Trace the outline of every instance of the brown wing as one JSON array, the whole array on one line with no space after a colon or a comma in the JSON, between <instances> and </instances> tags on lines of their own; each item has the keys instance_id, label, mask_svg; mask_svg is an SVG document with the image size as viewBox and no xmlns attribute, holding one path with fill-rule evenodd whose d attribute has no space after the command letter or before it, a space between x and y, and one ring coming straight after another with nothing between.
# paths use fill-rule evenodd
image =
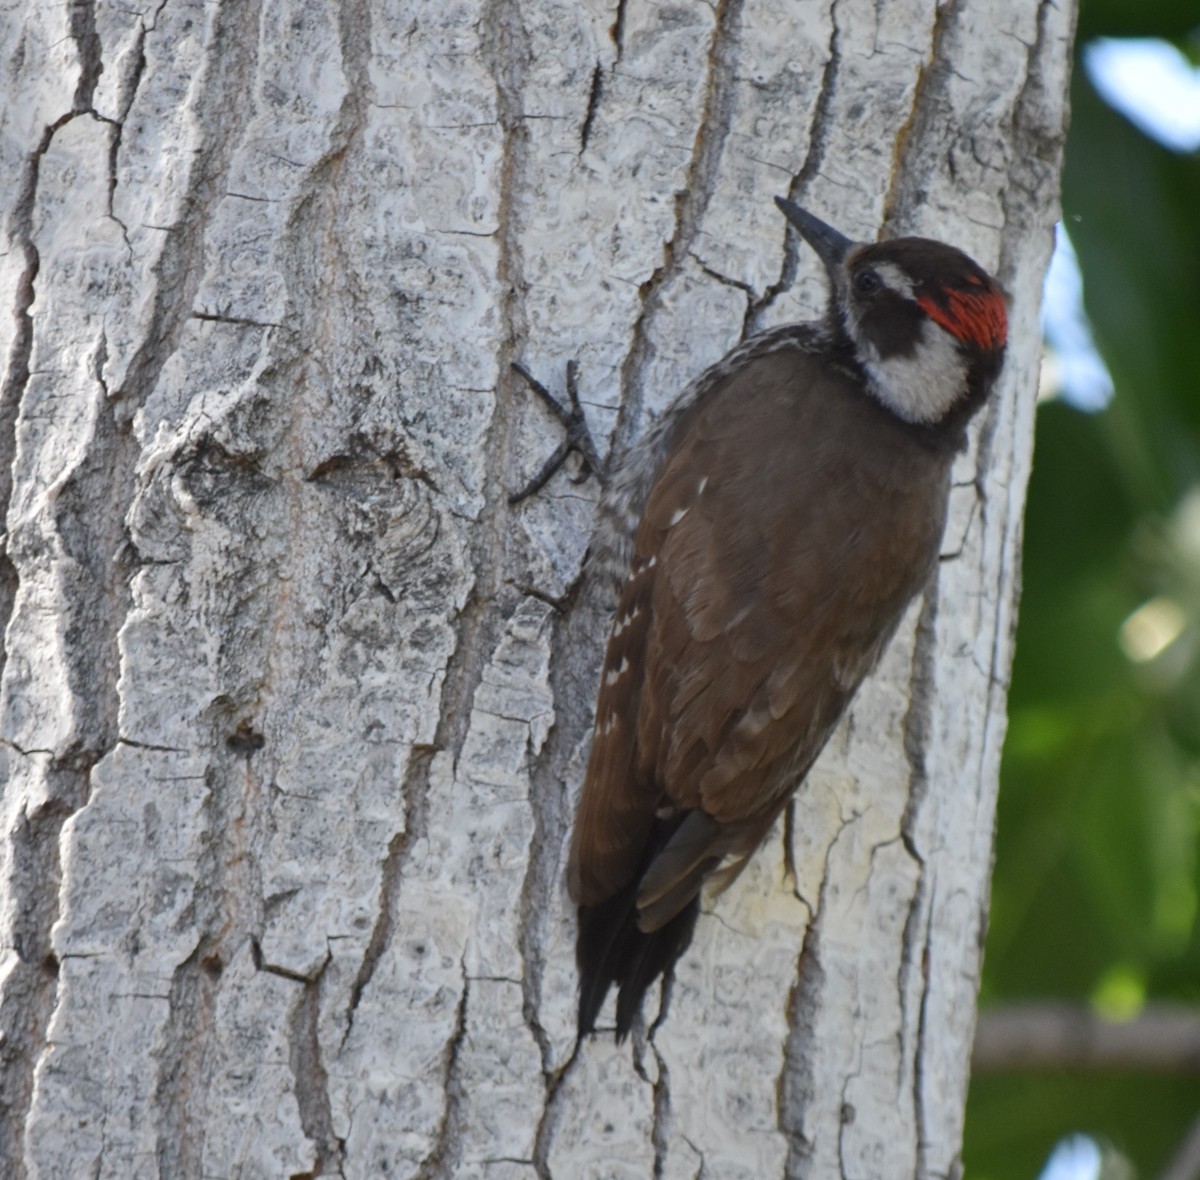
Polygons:
<instances>
[{"instance_id":1,"label":"brown wing","mask_svg":"<svg viewBox=\"0 0 1200 1180\"><path fill-rule=\"evenodd\" d=\"M906 605L928 576L943 526L947 457L917 446L908 432L844 380L798 350L760 357L685 417L646 505L636 538L633 571L624 589L602 673L595 738L574 836L570 875L572 896L584 905L603 900L638 872L656 811L690 812L641 879L639 925L654 930L691 899L705 876L727 855L748 856L824 743L859 682L877 659Z\"/></svg>"},{"instance_id":2,"label":"brown wing","mask_svg":"<svg viewBox=\"0 0 1200 1180\"><path fill-rule=\"evenodd\" d=\"M594 731L586 776L572 834L572 845L568 868L568 889L576 904L594 905L607 899L628 883L636 871L657 807L658 792L636 772L637 752L636 732L645 662L645 641L650 629L652 595L658 562L636 555L628 579L623 587L607 646L596 706Z\"/></svg>"}]
</instances>

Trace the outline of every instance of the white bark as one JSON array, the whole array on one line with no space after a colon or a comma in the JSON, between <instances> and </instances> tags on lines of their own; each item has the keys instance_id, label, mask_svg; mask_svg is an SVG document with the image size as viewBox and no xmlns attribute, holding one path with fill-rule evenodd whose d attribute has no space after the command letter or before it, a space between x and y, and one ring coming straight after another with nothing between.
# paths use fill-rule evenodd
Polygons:
<instances>
[{"instance_id":1,"label":"white bark","mask_svg":"<svg viewBox=\"0 0 1200 1180\"><path fill-rule=\"evenodd\" d=\"M0 587L4 620L0 1157L12 1177L368 1176L419 1177L906 1177L956 1174L983 928L1038 348L1037 305L1054 223L1071 11L1048 2L645 0L217 0L204 4L9 4L0 20L0 199L3 203L0 446L8 524ZM511 509L505 498L557 443L556 426L508 374L517 357L554 386L575 356L594 433L620 450L692 375L752 329L814 314L825 292L815 260L788 240L771 197L788 192L850 235L924 231L961 245L998 273L1013 296L1012 344L1002 390L961 463L941 573L797 800L792 879L777 835L700 927L675 981L668 1019L631 1051L596 1038L573 1057L573 917L561 879L606 619L590 588L577 589L597 487L559 476L538 499Z\"/></svg>"}]
</instances>

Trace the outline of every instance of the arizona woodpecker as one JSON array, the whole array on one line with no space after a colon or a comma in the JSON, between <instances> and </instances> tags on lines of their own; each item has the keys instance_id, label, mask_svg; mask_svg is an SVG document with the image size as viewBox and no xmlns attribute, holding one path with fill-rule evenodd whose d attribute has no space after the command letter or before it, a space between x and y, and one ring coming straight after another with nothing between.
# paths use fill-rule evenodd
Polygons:
<instances>
[{"instance_id":1,"label":"arizona woodpecker","mask_svg":"<svg viewBox=\"0 0 1200 1180\"><path fill-rule=\"evenodd\" d=\"M572 836L567 879L578 913L579 1035L591 1033L609 988L617 984L616 1036L628 1034L648 987L675 963L690 942L705 882L721 891L739 874L813 764L864 677L875 666L906 608L932 577L944 528L952 462L1002 366L1007 326L1005 299L996 282L961 250L924 237L855 243L788 200L777 198L779 208L825 264L832 291L824 320L775 328L747 340L694 380L606 481L590 558L592 569L616 580L619 600L601 674L591 751ZM528 491L537 489L570 447L582 450L585 465L598 466L568 372L574 414L558 409L571 434Z\"/></svg>"}]
</instances>

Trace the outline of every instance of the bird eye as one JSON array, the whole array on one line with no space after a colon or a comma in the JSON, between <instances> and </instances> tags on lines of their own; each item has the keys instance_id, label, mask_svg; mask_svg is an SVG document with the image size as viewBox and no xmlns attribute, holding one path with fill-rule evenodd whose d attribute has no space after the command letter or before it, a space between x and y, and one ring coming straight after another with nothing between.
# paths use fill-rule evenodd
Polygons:
<instances>
[{"instance_id":1,"label":"bird eye","mask_svg":"<svg viewBox=\"0 0 1200 1180\"><path fill-rule=\"evenodd\" d=\"M854 287L856 292L861 295L870 295L876 292L882 285L882 281L876 271L869 269L858 271L854 278Z\"/></svg>"}]
</instances>

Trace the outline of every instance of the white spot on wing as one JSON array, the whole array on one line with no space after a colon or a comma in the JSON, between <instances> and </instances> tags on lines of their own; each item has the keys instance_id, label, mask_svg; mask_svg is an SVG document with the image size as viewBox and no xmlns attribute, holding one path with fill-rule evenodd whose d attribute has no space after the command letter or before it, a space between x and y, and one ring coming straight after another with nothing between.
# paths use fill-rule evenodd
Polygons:
<instances>
[{"instance_id":1,"label":"white spot on wing","mask_svg":"<svg viewBox=\"0 0 1200 1180\"><path fill-rule=\"evenodd\" d=\"M605 686L610 687L619 681L629 667L628 660L623 656L621 662L617 668L611 669L605 674Z\"/></svg>"},{"instance_id":2,"label":"white spot on wing","mask_svg":"<svg viewBox=\"0 0 1200 1180\"><path fill-rule=\"evenodd\" d=\"M590 564L597 574L619 586L628 575L633 554L633 538L651 488L660 471L682 413L700 397L751 359L793 349L809 353L818 351L828 343L828 333L822 324L787 324L766 331L743 342L718 362L696 377L678 396L664 415L646 432L614 473L601 499Z\"/></svg>"},{"instance_id":3,"label":"white spot on wing","mask_svg":"<svg viewBox=\"0 0 1200 1180\"><path fill-rule=\"evenodd\" d=\"M612 632L612 637L617 637L637 618L640 613L640 609L636 607L634 609L619 618L614 625Z\"/></svg>"},{"instance_id":4,"label":"white spot on wing","mask_svg":"<svg viewBox=\"0 0 1200 1180\"><path fill-rule=\"evenodd\" d=\"M752 612L753 608L751 605L747 605L737 612L734 616L729 619L724 628L725 633L730 632L740 625Z\"/></svg>"},{"instance_id":5,"label":"white spot on wing","mask_svg":"<svg viewBox=\"0 0 1200 1180\"><path fill-rule=\"evenodd\" d=\"M690 506L675 510L668 522L668 527L672 527L680 522L687 514L690 509Z\"/></svg>"},{"instance_id":6,"label":"white spot on wing","mask_svg":"<svg viewBox=\"0 0 1200 1180\"><path fill-rule=\"evenodd\" d=\"M746 713L737 724L737 730L738 736L744 739L753 739L759 737L766 729L773 719L771 713L768 709L755 709Z\"/></svg>"}]
</instances>

